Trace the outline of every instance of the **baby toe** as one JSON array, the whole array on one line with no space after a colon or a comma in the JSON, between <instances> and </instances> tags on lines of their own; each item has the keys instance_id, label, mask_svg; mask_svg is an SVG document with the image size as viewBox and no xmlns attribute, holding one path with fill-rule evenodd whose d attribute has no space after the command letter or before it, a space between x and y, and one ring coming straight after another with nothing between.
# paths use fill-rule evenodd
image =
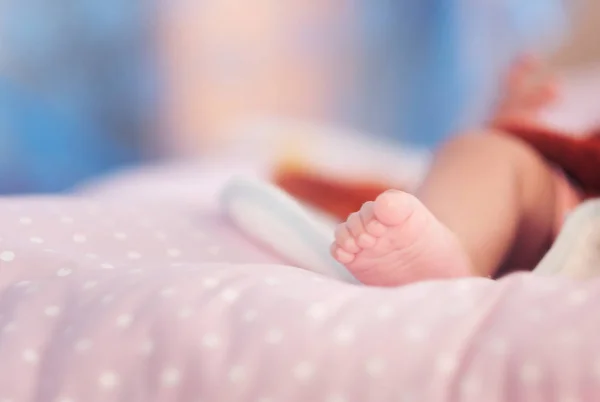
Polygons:
<instances>
[{"instance_id":1,"label":"baby toe","mask_svg":"<svg viewBox=\"0 0 600 402\"><path fill-rule=\"evenodd\" d=\"M364 226L359 212L355 212L355 213L350 214L346 222L347 228L354 238L358 238L361 234L365 233L366 230Z\"/></svg>"},{"instance_id":2,"label":"baby toe","mask_svg":"<svg viewBox=\"0 0 600 402\"><path fill-rule=\"evenodd\" d=\"M376 220L371 220L367 225L367 232L372 235L376 237L380 237L384 235L387 230L387 227L380 222Z\"/></svg>"},{"instance_id":3,"label":"baby toe","mask_svg":"<svg viewBox=\"0 0 600 402\"><path fill-rule=\"evenodd\" d=\"M377 239L373 236L367 233L362 233L357 239L357 243L360 248L366 249L374 247L376 243Z\"/></svg>"},{"instance_id":4,"label":"baby toe","mask_svg":"<svg viewBox=\"0 0 600 402\"><path fill-rule=\"evenodd\" d=\"M355 258L355 255L344 250L335 244L331 246L331 253L334 258L339 262L343 264L347 264L352 262Z\"/></svg>"},{"instance_id":5,"label":"baby toe","mask_svg":"<svg viewBox=\"0 0 600 402\"><path fill-rule=\"evenodd\" d=\"M401 191L391 190L383 193L377 197L373 206L374 214L378 221L384 225L389 226L395 226L403 224L412 214L418 206L418 202L413 195Z\"/></svg>"},{"instance_id":6,"label":"baby toe","mask_svg":"<svg viewBox=\"0 0 600 402\"><path fill-rule=\"evenodd\" d=\"M349 231L347 225L344 223L338 225L335 231L335 235L336 243L339 247L350 253L357 253L360 249L352 235Z\"/></svg>"},{"instance_id":7,"label":"baby toe","mask_svg":"<svg viewBox=\"0 0 600 402\"><path fill-rule=\"evenodd\" d=\"M387 231L387 227L377 220L375 216L374 209L375 202L369 201L362 206L359 212L363 225L368 233L373 236L377 237L381 237Z\"/></svg>"}]
</instances>

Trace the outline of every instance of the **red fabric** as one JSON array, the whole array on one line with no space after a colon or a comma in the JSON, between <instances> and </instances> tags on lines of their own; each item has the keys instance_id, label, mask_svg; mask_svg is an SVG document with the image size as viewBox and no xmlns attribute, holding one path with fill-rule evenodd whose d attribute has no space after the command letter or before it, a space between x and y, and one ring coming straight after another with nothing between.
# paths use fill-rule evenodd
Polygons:
<instances>
[{"instance_id":1,"label":"red fabric","mask_svg":"<svg viewBox=\"0 0 600 402\"><path fill-rule=\"evenodd\" d=\"M512 122L493 125L507 134L513 135L528 143L550 162L562 168L564 172L577 182L588 198L600 196L600 130L584 137L576 138L569 134L541 126L533 125L522 122ZM393 186L385 183L370 182L348 182L300 171L281 169L274 178L274 182L295 197L337 217L343 221L350 213L358 210L364 202L372 200L380 193Z\"/></svg>"},{"instance_id":2,"label":"red fabric","mask_svg":"<svg viewBox=\"0 0 600 402\"><path fill-rule=\"evenodd\" d=\"M529 125L524 123L504 123L496 127L527 142L539 152L544 158L562 168L565 173L575 180L588 197L596 197L600 195L600 130L581 137L576 137L542 126Z\"/></svg>"},{"instance_id":3,"label":"red fabric","mask_svg":"<svg viewBox=\"0 0 600 402\"><path fill-rule=\"evenodd\" d=\"M373 200L381 193L394 186L385 183L369 182L346 181L310 173L291 170L282 170L275 175L273 182L294 197L315 207L341 220L345 220L349 214L359 210L363 203Z\"/></svg>"}]
</instances>

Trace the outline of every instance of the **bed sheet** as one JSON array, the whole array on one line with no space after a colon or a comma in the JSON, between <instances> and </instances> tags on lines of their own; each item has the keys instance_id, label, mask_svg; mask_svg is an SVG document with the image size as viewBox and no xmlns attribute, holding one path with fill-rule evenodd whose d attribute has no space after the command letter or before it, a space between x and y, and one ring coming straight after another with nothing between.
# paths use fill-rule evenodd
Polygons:
<instances>
[{"instance_id":1,"label":"bed sheet","mask_svg":"<svg viewBox=\"0 0 600 402\"><path fill-rule=\"evenodd\" d=\"M233 401L255 402L296 401L342 402L365 401L531 401L600 400L600 345L597 341L600 281L576 282L555 277L539 278L517 274L498 282L482 279L428 282L395 289L381 289L347 284L282 264L244 239L219 218L194 211L184 203L68 197L62 198L1 199L0 203L0 357L0 400L15 402L164 402Z\"/></svg>"}]
</instances>

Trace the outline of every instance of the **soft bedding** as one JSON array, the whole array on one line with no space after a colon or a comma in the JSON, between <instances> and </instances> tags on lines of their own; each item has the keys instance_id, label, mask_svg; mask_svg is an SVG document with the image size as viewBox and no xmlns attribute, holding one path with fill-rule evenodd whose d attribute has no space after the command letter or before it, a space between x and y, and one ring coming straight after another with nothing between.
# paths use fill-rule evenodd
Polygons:
<instances>
[{"instance_id":1,"label":"soft bedding","mask_svg":"<svg viewBox=\"0 0 600 402\"><path fill-rule=\"evenodd\" d=\"M598 279L580 283L556 276L513 275L500 281L472 279L423 283L396 289L381 289L349 284L290 266L258 248L218 215L201 213L183 202L119 201L109 198L55 198L5 199L0 202L0 379L1 402L187 401L245 401L254 402L297 401L555 401L600 400L600 346L598 342L600 290Z\"/></svg>"}]
</instances>

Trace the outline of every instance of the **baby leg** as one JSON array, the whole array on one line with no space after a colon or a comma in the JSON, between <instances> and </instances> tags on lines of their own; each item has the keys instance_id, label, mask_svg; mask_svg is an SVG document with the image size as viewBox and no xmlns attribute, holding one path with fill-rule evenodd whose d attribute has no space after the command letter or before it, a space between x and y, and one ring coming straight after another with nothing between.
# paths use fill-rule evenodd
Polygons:
<instances>
[{"instance_id":1,"label":"baby leg","mask_svg":"<svg viewBox=\"0 0 600 402\"><path fill-rule=\"evenodd\" d=\"M553 239L557 215L556 193L558 177L554 169L529 145L511 136L490 130L489 132L467 135L452 140L439 152L430 174L417 194L427 208L447 227L456 235L471 261L475 274L483 276L494 276L502 269L516 267L524 269L533 268L548 249Z\"/></svg>"},{"instance_id":2,"label":"baby leg","mask_svg":"<svg viewBox=\"0 0 600 402\"><path fill-rule=\"evenodd\" d=\"M555 175L552 169L532 148L515 138L491 131L460 136L449 141L438 153L428 176L415 197L399 191L386 192L372 203L367 204L338 228L335 245L331 246L334 256L348 268L359 281L369 285L394 286L425 279L474 275L489 276L496 274L503 264L533 267L547 249L552 239L552 230L555 220Z\"/></svg>"}]
</instances>

